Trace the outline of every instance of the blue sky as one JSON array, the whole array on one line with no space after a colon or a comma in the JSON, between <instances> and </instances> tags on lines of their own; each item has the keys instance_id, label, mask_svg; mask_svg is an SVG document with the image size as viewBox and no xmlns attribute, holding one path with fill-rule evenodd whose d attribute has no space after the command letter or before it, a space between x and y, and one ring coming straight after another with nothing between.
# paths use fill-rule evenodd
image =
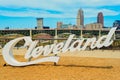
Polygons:
<instances>
[{"instance_id":1,"label":"blue sky","mask_svg":"<svg viewBox=\"0 0 120 80\"><path fill-rule=\"evenodd\" d=\"M90 1L82 0L0 0L0 29L4 29L4 28L9 26L11 29L14 28L33 28L37 25L36 22L36 18L39 17L43 17L44 19L44 25L46 26L50 26L51 28L55 28L56 26L56 22L58 21L62 21L66 24L72 23L70 24L76 24L76 20L77 12L79 8L82 8L84 12L84 20L85 24L87 24L91 23L96 22L96 19L98 12L103 12L104 18L104 20L105 26L110 27L111 27L115 19L116 20L120 20L120 1L118 0L88 0Z\"/></svg>"}]
</instances>

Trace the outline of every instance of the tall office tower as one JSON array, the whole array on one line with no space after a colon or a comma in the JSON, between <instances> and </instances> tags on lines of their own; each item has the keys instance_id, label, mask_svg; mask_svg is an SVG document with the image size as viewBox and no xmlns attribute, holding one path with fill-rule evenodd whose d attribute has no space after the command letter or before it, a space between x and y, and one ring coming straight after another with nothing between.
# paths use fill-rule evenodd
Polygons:
<instances>
[{"instance_id":1,"label":"tall office tower","mask_svg":"<svg viewBox=\"0 0 120 80\"><path fill-rule=\"evenodd\" d=\"M61 29L63 24L62 22L57 22L57 29Z\"/></svg>"},{"instance_id":2,"label":"tall office tower","mask_svg":"<svg viewBox=\"0 0 120 80\"><path fill-rule=\"evenodd\" d=\"M80 9L78 10L77 19L77 27L82 28L80 27L84 27L84 14L82 9Z\"/></svg>"},{"instance_id":3,"label":"tall office tower","mask_svg":"<svg viewBox=\"0 0 120 80\"><path fill-rule=\"evenodd\" d=\"M43 18L37 18L37 29L43 29Z\"/></svg>"},{"instance_id":4,"label":"tall office tower","mask_svg":"<svg viewBox=\"0 0 120 80\"><path fill-rule=\"evenodd\" d=\"M97 23L101 23L104 28L104 20L103 13L101 12L99 12L97 16Z\"/></svg>"}]
</instances>

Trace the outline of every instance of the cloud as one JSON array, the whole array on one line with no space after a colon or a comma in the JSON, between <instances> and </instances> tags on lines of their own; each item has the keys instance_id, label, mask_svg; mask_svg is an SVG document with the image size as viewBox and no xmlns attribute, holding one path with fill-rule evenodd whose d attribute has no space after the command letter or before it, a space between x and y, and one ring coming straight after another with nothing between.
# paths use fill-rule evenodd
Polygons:
<instances>
[{"instance_id":1,"label":"cloud","mask_svg":"<svg viewBox=\"0 0 120 80\"><path fill-rule=\"evenodd\" d=\"M30 17L28 16L33 17L53 17L58 18L56 17L63 18L76 18L77 12L79 8L83 8L85 15L85 17L89 18L90 17L96 17L98 12L103 12L104 16L112 16L119 15L120 13L114 10L112 10L104 8L100 8L100 7L109 6L120 5L120 1L119 0L113 1L115 0L92 0L88 1L82 0L68 0L70 1L66 0L20 0L22 1L18 0L0 0L0 6L2 7L0 11L0 15L8 16L21 17Z\"/></svg>"},{"instance_id":2,"label":"cloud","mask_svg":"<svg viewBox=\"0 0 120 80\"><path fill-rule=\"evenodd\" d=\"M48 18L46 17L61 18L76 18L78 9L68 10L64 10L60 12L60 11L51 10L47 10L35 9L27 9L21 10L21 9L17 11L11 10L12 11L8 10L0 10L0 15L6 16L17 17L41 17ZM84 10L84 15L86 18L95 17L97 16L98 12L103 12L104 16L112 16L119 15L120 13L112 10L106 9L99 9L87 8L82 9Z\"/></svg>"},{"instance_id":3,"label":"cloud","mask_svg":"<svg viewBox=\"0 0 120 80\"><path fill-rule=\"evenodd\" d=\"M20 10L22 9L15 11L14 12L14 8L13 10L9 11L11 10L0 10L0 15L4 16L15 17L45 17L43 18L51 17L55 18L62 17L62 15L58 15L63 13L61 12L52 10L48 10L34 9L28 9Z\"/></svg>"},{"instance_id":4,"label":"cloud","mask_svg":"<svg viewBox=\"0 0 120 80\"><path fill-rule=\"evenodd\" d=\"M85 16L88 17L93 17L98 16L96 15L100 12L102 12L104 16L115 16L120 14L119 12L113 10L105 9L97 9L87 8L89 9L85 9L84 13L85 11Z\"/></svg>"},{"instance_id":5,"label":"cloud","mask_svg":"<svg viewBox=\"0 0 120 80\"><path fill-rule=\"evenodd\" d=\"M49 1L51 0L21 0L23 1L17 0L0 0L0 6L7 7L17 7L15 8L24 7L34 8L38 8L51 9L56 9L54 8L58 9L57 5L58 6L59 5L54 2L51 2L54 0Z\"/></svg>"},{"instance_id":6,"label":"cloud","mask_svg":"<svg viewBox=\"0 0 120 80\"><path fill-rule=\"evenodd\" d=\"M80 3L84 6L93 7L107 6L109 6L120 5L120 1L118 0L91 0L89 1L81 0L77 2Z\"/></svg>"},{"instance_id":7,"label":"cloud","mask_svg":"<svg viewBox=\"0 0 120 80\"><path fill-rule=\"evenodd\" d=\"M88 1L84 0L73 0L75 1L71 0L67 1L69 0L20 0L22 1L18 0L0 0L0 6L9 7L7 6L12 7L23 7L38 8L50 9L57 10L55 9L59 10L63 10L65 6L66 7L70 8L69 7L71 8L72 6L73 8L76 7L92 7L105 6L109 6L120 5L120 1L118 0L92 0Z\"/></svg>"}]
</instances>

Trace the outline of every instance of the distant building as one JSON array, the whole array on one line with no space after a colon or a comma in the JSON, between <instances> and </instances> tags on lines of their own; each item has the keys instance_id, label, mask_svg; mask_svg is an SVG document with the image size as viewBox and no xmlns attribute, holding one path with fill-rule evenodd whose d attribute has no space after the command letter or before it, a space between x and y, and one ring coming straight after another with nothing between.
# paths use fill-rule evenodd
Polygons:
<instances>
[{"instance_id":1,"label":"distant building","mask_svg":"<svg viewBox=\"0 0 120 80\"><path fill-rule=\"evenodd\" d=\"M103 13L101 12L99 12L97 16L97 23L101 23L103 26L104 28L104 20Z\"/></svg>"},{"instance_id":2,"label":"distant building","mask_svg":"<svg viewBox=\"0 0 120 80\"><path fill-rule=\"evenodd\" d=\"M43 26L43 29L50 29L50 27L48 26Z\"/></svg>"},{"instance_id":3,"label":"distant building","mask_svg":"<svg viewBox=\"0 0 120 80\"><path fill-rule=\"evenodd\" d=\"M37 18L37 29L43 29L43 18Z\"/></svg>"},{"instance_id":4,"label":"distant building","mask_svg":"<svg viewBox=\"0 0 120 80\"><path fill-rule=\"evenodd\" d=\"M9 29L9 27L5 27L5 29Z\"/></svg>"},{"instance_id":5,"label":"distant building","mask_svg":"<svg viewBox=\"0 0 120 80\"><path fill-rule=\"evenodd\" d=\"M61 29L63 24L62 22L57 22L57 29Z\"/></svg>"},{"instance_id":6,"label":"distant building","mask_svg":"<svg viewBox=\"0 0 120 80\"><path fill-rule=\"evenodd\" d=\"M113 27L119 27L116 29L120 29L120 20L115 20L113 23Z\"/></svg>"},{"instance_id":7,"label":"distant building","mask_svg":"<svg viewBox=\"0 0 120 80\"><path fill-rule=\"evenodd\" d=\"M82 9L79 9L78 11L77 18L77 22L76 23L78 24L76 24L79 29L81 26L84 27L84 14Z\"/></svg>"},{"instance_id":8,"label":"distant building","mask_svg":"<svg viewBox=\"0 0 120 80\"><path fill-rule=\"evenodd\" d=\"M57 29L73 29L75 25L69 24L65 24L62 22L57 22Z\"/></svg>"},{"instance_id":9,"label":"distant building","mask_svg":"<svg viewBox=\"0 0 120 80\"><path fill-rule=\"evenodd\" d=\"M102 30L103 28L102 24L100 23L93 23L85 25L85 29L88 30Z\"/></svg>"},{"instance_id":10,"label":"distant building","mask_svg":"<svg viewBox=\"0 0 120 80\"><path fill-rule=\"evenodd\" d=\"M62 29L73 29L73 28L72 24L63 24L62 27Z\"/></svg>"}]
</instances>

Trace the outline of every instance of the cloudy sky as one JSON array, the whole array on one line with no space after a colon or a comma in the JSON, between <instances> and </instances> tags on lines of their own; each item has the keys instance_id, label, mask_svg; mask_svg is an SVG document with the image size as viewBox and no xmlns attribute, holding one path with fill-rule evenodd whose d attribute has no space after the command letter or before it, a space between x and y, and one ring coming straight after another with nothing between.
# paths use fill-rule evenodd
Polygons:
<instances>
[{"instance_id":1,"label":"cloudy sky","mask_svg":"<svg viewBox=\"0 0 120 80\"><path fill-rule=\"evenodd\" d=\"M0 29L4 29L5 27L16 28L34 28L36 25L36 18L39 17L43 17L44 19L44 25L46 26L50 26L51 28L55 28L56 26L56 22L58 21L62 21L66 24L72 23L73 25L76 24L76 19L78 9L82 8L84 12L85 24L87 24L91 23L96 22L96 19L98 12L103 12L104 18L104 20L105 26L109 27L113 25L114 20L120 20L120 1L118 0L82 0L0 0Z\"/></svg>"}]
</instances>

